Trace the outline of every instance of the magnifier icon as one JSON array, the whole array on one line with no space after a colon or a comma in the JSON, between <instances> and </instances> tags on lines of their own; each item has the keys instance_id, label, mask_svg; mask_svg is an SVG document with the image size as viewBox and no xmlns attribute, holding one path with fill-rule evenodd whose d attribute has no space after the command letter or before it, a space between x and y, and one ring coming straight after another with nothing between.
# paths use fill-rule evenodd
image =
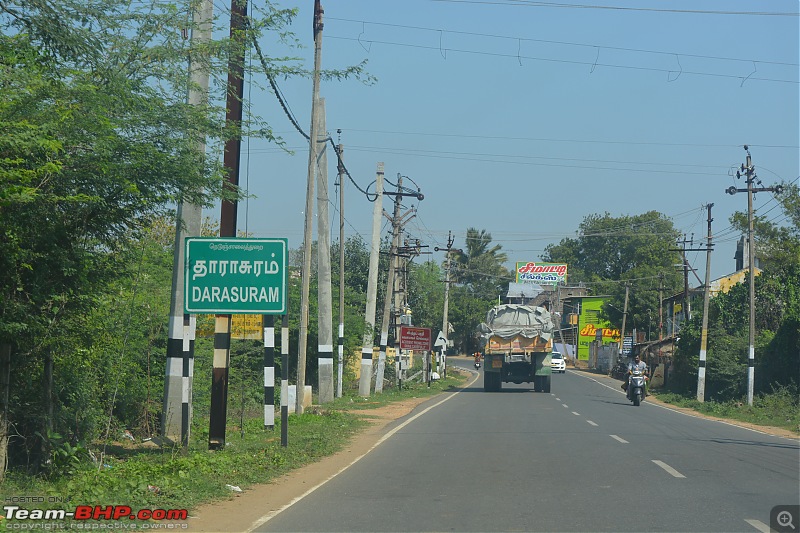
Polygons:
<instances>
[{"instance_id":1,"label":"magnifier icon","mask_svg":"<svg viewBox=\"0 0 800 533\"><path fill-rule=\"evenodd\" d=\"M777 520L778 524L782 527L789 527L793 530L797 530L793 524L793 518L792 514L788 511L784 511L779 512L777 516Z\"/></svg>"}]
</instances>

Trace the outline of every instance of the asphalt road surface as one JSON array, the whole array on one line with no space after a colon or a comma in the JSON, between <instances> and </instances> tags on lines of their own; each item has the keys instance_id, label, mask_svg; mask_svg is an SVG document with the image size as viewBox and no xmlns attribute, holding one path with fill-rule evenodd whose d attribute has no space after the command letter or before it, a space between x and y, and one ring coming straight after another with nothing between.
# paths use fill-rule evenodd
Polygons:
<instances>
[{"instance_id":1,"label":"asphalt road surface","mask_svg":"<svg viewBox=\"0 0 800 533\"><path fill-rule=\"evenodd\" d=\"M797 441L691 416L647 402L636 408L628 402L616 382L574 370L552 376L552 393L534 393L530 385L504 384L501 393L484 393L481 377L465 389L427 402L396 423L390 435L379 446L344 471L261 524L255 531L667 531L738 532L768 531L773 506L800 504L800 447Z\"/></svg>"}]
</instances>

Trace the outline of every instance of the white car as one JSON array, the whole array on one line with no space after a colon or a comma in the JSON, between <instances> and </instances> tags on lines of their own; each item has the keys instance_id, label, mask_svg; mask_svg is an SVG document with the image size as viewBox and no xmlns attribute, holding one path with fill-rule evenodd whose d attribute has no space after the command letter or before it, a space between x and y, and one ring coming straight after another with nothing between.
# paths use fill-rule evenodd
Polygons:
<instances>
[{"instance_id":1,"label":"white car","mask_svg":"<svg viewBox=\"0 0 800 533\"><path fill-rule=\"evenodd\" d=\"M551 368L553 372L565 373L566 369L566 364L564 358L560 352L551 352Z\"/></svg>"}]
</instances>

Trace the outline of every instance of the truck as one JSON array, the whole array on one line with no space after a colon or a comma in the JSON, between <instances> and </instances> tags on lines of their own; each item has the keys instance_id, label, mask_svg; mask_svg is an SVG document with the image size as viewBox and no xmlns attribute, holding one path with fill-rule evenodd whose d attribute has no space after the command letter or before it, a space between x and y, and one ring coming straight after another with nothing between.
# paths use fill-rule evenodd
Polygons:
<instances>
[{"instance_id":1,"label":"truck","mask_svg":"<svg viewBox=\"0 0 800 533\"><path fill-rule=\"evenodd\" d=\"M488 392L496 392L501 390L503 382L519 384L533 382L534 391L550 393L552 371L550 361L553 344L554 326L550 312L544 307L519 304L501 304L492 308L487 314L486 322L479 325L479 332L484 361L484 390Z\"/></svg>"}]
</instances>

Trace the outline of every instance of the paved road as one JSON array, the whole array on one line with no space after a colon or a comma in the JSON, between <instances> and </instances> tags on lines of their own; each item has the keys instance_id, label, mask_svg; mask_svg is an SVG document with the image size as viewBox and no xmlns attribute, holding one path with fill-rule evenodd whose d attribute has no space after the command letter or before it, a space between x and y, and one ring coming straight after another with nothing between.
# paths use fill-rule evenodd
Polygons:
<instances>
[{"instance_id":1,"label":"paved road","mask_svg":"<svg viewBox=\"0 0 800 533\"><path fill-rule=\"evenodd\" d=\"M800 448L796 441L686 415L647 402L633 408L613 381L570 370L552 377L552 393L534 393L531 386L504 384L502 393L484 393L481 378L464 390L431 400L397 423L393 434L360 461L261 525L258 531L768 531L770 509L776 505L800 503Z\"/></svg>"}]
</instances>

